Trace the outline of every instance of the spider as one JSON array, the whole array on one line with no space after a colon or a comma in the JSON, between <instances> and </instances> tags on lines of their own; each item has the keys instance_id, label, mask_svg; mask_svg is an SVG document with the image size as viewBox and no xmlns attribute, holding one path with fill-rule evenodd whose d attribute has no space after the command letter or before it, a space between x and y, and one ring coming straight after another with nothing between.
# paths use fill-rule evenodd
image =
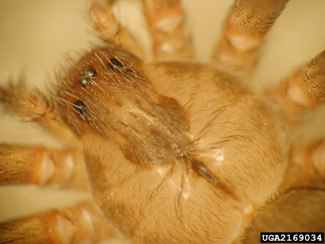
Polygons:
<instances>
[{"instance_id":1,"label":"spider","mask_svg":"<svg viewBox=\"0 0 325 244\"><path fill-rule=\"evenodd\" d=\"M267 200L267 202L272 202L272 197L276 199L281 199L283 198L278 198L273 195L277 192L272 190L271 189L271 193L268 193L269 197L265 197L265 199L261 202L263 203L259 203L258 200L254 199L256 201L253 201L249 198L252 196L242 196L244 195L237 196L239 192L233 192L233 187L229 187L228 184L231 184L227 182L222 184L222 180L213 177L213 172L210 171L209 167L205 167L209 160L201 162L202 161L197 160L190 164L184 163L181 165L187 165L184 170L185 174L181 174L182 176L180 181L177 182L181 182L181 187L180 193L183 195L177 195L182 197L179 197L176 200L181 201L174 205L179 207L176 212L180 222L183 224L185 229L183 229L184 233L183 232L177 233L177 236L171 236L173 237L168 236L168 232L162 232L164 231L159 228L159 237L147 237L143 236L143 235L148 233L143 233L145 234L140 233L132 235L129 233L130 229L127 229L128 224L125 219L119 219L119 223L115 223L115 226L119 226L118 230L116 230L116 227L112 229L118 232L124 232L127 234L124 236L131 238L136 238L132 240L136 243L141 242L141 241L145 243L159 243L159 241L162 243L173 243L178 241L180 243L214 243L218 242L219 243L226 243L232 241L240 241L245 239L240 238L235 235L226 235L220 231L215 231L213 232L215 233L210 233L206 231L204 231L208 233L203 233L200 237L200 233L195 233L198 235L192 236L186 236L186 228L189 226L186 226L186 220L184 225L184 220L186 219L186 215L182 215L182 210L186 210L182 204L182 200L186 199L186 194L188 194L185 189L189 189L191 190L195 189L193 185L188 185L184 184L189 182L185 181L188 176L188 175L194 172L199 179L199 180L203 180L201 178L205 179L208 183L220 188L225 195L229 197L225 197L227 198L233 199L233 201L241 203L241 201L246 202L242 199L249 200L250 204L245 203L244 206L240 206L240 204L235 204L238 206L232 206L231 208L233 212L234 216L235 215L239 212L244 214L243 215L247 217L246 221L242 220L242 225L240 229L246 229L242 227L243 225L245 228L245 221L249 222L248 226L249 225L252 223L258 223L263 216L265 217L265 215L258 215L258 210L265 208L265 200ZM116 54L113 58L108 58L109 61L110 59L109 65L107 64L108 68L113 72L117 72L118 74L112 73L116 75L117 75L125 73L127 76L129 72L133 74L133 75L137 75L138 70L136 69L132 66L128 64L129 60L132 60L132 57L128 56L127 57L125 61L125 63L120 60L124 57L118 58L121 56ZM89 119L93 116L85 114L87 110L83 111L83 103L75 103L79 101L83 102L81 101L83 100L77 100L72 107L71 114L75 113L79 114L78 120L82 121L85 117L89 124L90 123ZM164 184L168 183L166 179L170 179L171 175L165 176L163 181L160 181L162 185L158 187L157 186L154 190L150 189L146 191L152 191L152 193L150 193L152 197L152 198L159 199L160 190L164 191ZM88 77L93 77L93 75L88 75L91 74L99 75L101 74L97 72L97 69L93 72L94 69L88 70L90 69L84 69L81 73L80 77L77 78L84 77L81 79L84 80L83 78L87 78L86 83L80 83L83 84L88 84L87 81ZM74 236L73 243L76 243L84 238L86 239L93 240L97 238L99 239L103 237L97 233L97 237L93 237L80 235L79 231ZM65 231L66 235L61 235L63 234L56 236L51 236L51 238L55 238L62 239L66 238L68 244L72 242L71 237L71 229L67 228L66 229ZM106 53L106 49L94 49L96 53L96 50L98 51L97 55L103 55L107 57L108 53L115 52L113 48L112 47L108 45L110 52ZM246 240L246 243L257 242L259 242L257 240L252 233L254 233L254 231L246 232L250 234L246 235L251 239ZM82 209L81 213L90 212L92 211L89 206L82 205L79 209L76 210L78 216L80 212L77 212L81 209ZM110 135L101 134L101 136L105 137L105 136L116 143L117 145L121 145L121 142L119 141L115 138ZM314 185L319 184L321 185L316 187L322 187L322 183L319 183L318 180L312 179L307 179L313 181L311 182L303 183L304 186L305 185L309 184ZM243 73L243 76L246 77L248 76L250 72L243 71L239 68L233 76L237 77L238 73ZM65 218L61 218L59 222L64 225L69 227L69 223L65 222ZM81 230L82 234L87 234L87 229L88 231L87 226L77 226L80 227L86 227L85 229L80 228L79 230ZM259 225L255 224L252 225L257 229L254 229L254 227L248 230L258 230ZM202 183L202 181L198 181L200 182L196 184L203 184L202 188L200 189L206 189L205 183ZM293 183L289 181L289 183L285 182L284 184L283 182L283 188L286 189L286 184L291 184ZM93 85L97 84L93 81L89 83L90 85L90 89ZM224 201L225 205L232 201L228 199ZM142 161L147 162L156 161L154 160L150 160L144 159ZM69 215L68 219L71 218L73 219L73 213L75 212L73 212ZM98 219L98 226L97 226L100 230L101 223ZM241 234L241 230L232 233L239 234ZM323 195L319 196L319 201L325 197L321 196ZM213 226L214 231L216 228L222 228L222 226L215 227ZM198 153L196 158L203 156ZM218 155L217 158L222 159L219 157L223 157L223 155ZM35 243L36 241L32 239L30 243ZM313 192L314 188L311 188L309 192ZM24 239L22 243L26 243L28 241ZM295 184L302 184L301 182L295 182ZM278 205L274 205L270 204L266 206L276 206ZM216 237L216 236L221 233L221 237ZM177 67L176 63L173 67L173 68ZM84 89L89 89L86 87L81 87ZM202 111L204 111L204 107L201 107ZM214 146L213 150L217 150L216 146L215 148ZM298 149L302 149L302 153L304 149L297 147ZM308 199L308 194L304 197ZM239 222L237 217L237 221L236 224L240 223ZM45 243L41 239L40 243ZM189 151L194 151L196 150L189 149ZM157 157L157 161L158 159L160 160L162 158ZM215 192L217 196L220 193L216 192ZM292 198L297 197L297 195L294 195ZM227 215L230 219L231 214ZM203 136L199 138L202 141ZM185 150L187 152L182 154L190 154ZM201 239L192 239L194 238L203 238ZM173 228L173 226L171 223L170 227ZM225 68L225 69L229 70L229 67ZM272 119L272 123L276 124ZM97 130L97 134L101 131ZM175 171L167 171L171 173ZM118 216L116 217L115 215L114 219L118 218ZM156 165L151 165L152 168ZM20 233L19 236L20 236L24 233ZM212 239L214 238L221 238L219 239ZM314 145L315 147L320 144ZM219 147L219 149L221 148L222 149L224 147ZM149 76L150 78L150 74L146 74ZM93 107L94 110L97 107ZM124 152L125 155L128 152ZM239 184L240 186L240 182L236 182ZM316 195L310 195L313 197ZM167 207L170 204L166 204ZM71 209L67 211L73 211ZM132 220L130 220L130 223L132 223ZM31 233L27 233L28 236ZM298 198L299 197L301 196L298 194ZM298 191L298 193L299 193L302 191ZM64 214L62 216L66 217ZM106 237L106 235L102 235L105 237ZM147 206L147 203L144 205ZM158 231L158 228L155 230ZM155 239L150 239L150 238L154 238ZM102 61L103 57L101 57ZM179 69L178 72L175 73L179 73ZM182 146L183 148L186 146ZM177 147L174 151L176 151ZM141 161L137 163L141 163ZM288 195L284 195L282 196L286 196ZM253 202L255 204L251 204ZM124 214L126 213L122 213L122 215ZM293 217L291 216L289 215L289 217ZM249 236L253 235L253 237ZM233 72L232 70L231 75ZM77 130L76 133L78 134ZM148 199L152 200L151 198ZM203 197L202 202L204 199ZM274 199L273 201L276 202ZM235 68L238 69L238 67ZM313 147L310 148L313 149ZM88 216L87 213L86 216ZM94 219L96 219L95 216ZM45 238L47 238L46 235ZM15 237L12 238L15 239ZM222 64L217 64L220 65ZM183 107L185 106L184 104ZM162 162L163 164L163 159ZM141 211L143 210L142 208Z\"/></svg>"}]
</instances>

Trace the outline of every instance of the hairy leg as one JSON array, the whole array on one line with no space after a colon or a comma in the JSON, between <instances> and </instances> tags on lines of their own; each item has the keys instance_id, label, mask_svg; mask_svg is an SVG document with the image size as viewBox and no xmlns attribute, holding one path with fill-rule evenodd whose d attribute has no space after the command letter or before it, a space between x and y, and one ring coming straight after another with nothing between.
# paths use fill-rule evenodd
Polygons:
<instances>
[{"instance_id":1,"label":"hairy leg","mask_svg":"<svg viewBox=\"0 0 325 244\"><path fill-rule=\"evenodd\" d=\"M293 125L300 121L302 115L307 111L325 102L325 51L321 53L308 63L300 68L286 79L277 87L269 92L274 98L278 103L285 117L289 124Z\"/></svg>"},{"instance_id":2,"label":"hairy leg","mask_svg":"<svg viewBox=\"0 0 325 244\"><path fill-rule=\"evenodd\" d=\"M65 123L58 117L53 108L49 100L42 94L38 92L33 93L29 92L21 85L15 85L11 84L6 87L0 87L0 101L9 112L12 112L23 118L29 119L37 123L53 136L58 139L64 142L68 145L76 145L77 139Z\"/></svg>"},{"instance_id":3,"label":"hairy leg","mask_svg":"<svg viewBox=\"0 0 325 244\"><path fill-rule=\"evenodd\" d=\"M139 45L133 38L118 22L115 16L108 0L93 0L89 9L90 18L95 28L98 33L100 38L105 41L112 43L122 48L139 57L139 58L143 58L143 53Z\"/></svg>"},{"instance_id":4,"label":"hairy leg","mask_svg":"<svg viewBox=\"0 0 325 244\"><path fill-rule=\"evenodd\" d=\"M290 159L288 168L281 187L283 189L289 188L293 186L312 186L319 185L325 182L325 140L317 140L305 145L296 143L291 146L289 154Z\"/></svg>"},{"instance_id":5,"label":"hairy leg","mask_svg":"<svg viewBox=\"0 0 325 244\"><path fill-rule=\"evenodd\" d=\"M85 180L82 176L81 171L81 163L77 151L73 149L55 150L48 149L43 147L0 144L0 184L4 185L23 184L31 184L44 185L53 184L71 188L85 188Z\"/></svg>"},{"instance_id":6,"label":"hairy leg","mask_svg":"<svg viewBox=\"0 0 325 244\"><path fill-rule=\"evenodd\" d=\"M146 19L153 41L153 50L155 58L160 60L165 59L184 59L193 57L194 52L191 39L185 30L184 21L185 19L181 1L177 0L142 0Z\"/></svg>"},{"instance_id":7,"label":"hairy leg","mask_svg":"<svg viewBox=\"0 0 325 244\"><path fill-rule=\"evenodd\" d=\"M51 244L78 244L82 242L87 243L95 243L110 237L110 233L105 225L95 213L91 204L89 203L83 203L75 207L47 212L39 215L12 221L10 222L0 224L0 243L27 244L42 244L46 243Z\"/></svg>"},{"instance_id":8,"label":"hairy leg","mask_svg":"<svg viewBox=\"0 0 325 244\"><path fill-rule=\"evenodd\" d=\"M234 5L226 21L221 39L212 57L219 63L230 67L247 75L252 75L254 71L257 62L259 50L264 40L265 36L285 6L288 0L281 0L277 1L271 0L267 0L262 2L257 0L237 0Z\"/></svg>"}]
</instances>

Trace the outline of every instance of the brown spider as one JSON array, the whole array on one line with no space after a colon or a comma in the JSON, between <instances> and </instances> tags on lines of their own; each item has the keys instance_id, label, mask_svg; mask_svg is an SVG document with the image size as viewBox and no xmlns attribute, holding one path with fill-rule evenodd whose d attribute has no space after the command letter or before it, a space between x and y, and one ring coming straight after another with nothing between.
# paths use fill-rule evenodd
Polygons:
<instances>
[{"instance_id":1,"label":"brown spider","mask_svg":"<svg viewBox=\"0 0 325 244\"><path fill-rule=\"evenodd\" d=\"M91 190L96 203L90 202L57 212L51 212L25 219L10 222L0 226L0 243L80 243L100 241L108 237L107 227L115 234L120 234L134 243L225 243L234 242L259 243L259 231L324 231L324 190L324 141L318 141L306 146L292 144L283 136L295 124L299 122L303 111L324 101L324 54L307 73L322 74L317 79L306 79L310 93L306 92L305 83L299 83L299 74L293 78L288 89L277 88L269 91L264 99L254 91L248 81L255 65L254 48L245 53L240 50L252 45L260 47L261 33L249 34L251 21L236 22L236 17L243 20L243 15L235 15L233 28L226 28L227 39L237 48L235 57L229 50L228 42L222 41L217 52L218 57L211 66L188 61L192 51L181 24L182 13L177 1L172 1L175 5L167 5L165 0L163 5L167 6L166 15L161 5L146 13L157 44L162 41L167 50L172 46L168 41L173 40L181 46L177 52L155 52L157 60L182 60L143 65L133 56L111 45L96 47L59 79L57 94L54 98L61 116L78 136L82 135L82 146L49 109L47 99L38 94L28 93L20 88L3 88L0 98L8 108L23 116L33 119L66 144L64 151L44 149L37 147L1 146L0 180L4 184L31 183L42 184L56 184L72 188L86 188L79 173L85 155ZM141 57L134 44L119 33L118 37L107 40ZM277 16L286 1L277 1L263 9L260 5L256 8L265 15ZM92 16L98 16L100 7L91 9ZM162 29L155 33L156 26L170 30L162 34ZM109 25L109 32L114 31L114 25ZM103 29L96 26L102 36ZM286 209L285 213L279 213L279 209ZM72 157L76 164L71 168ZM305 189L296 186L310 186ZM244 7L242 13L247 13Z\"/></svg>"}]
</instances>

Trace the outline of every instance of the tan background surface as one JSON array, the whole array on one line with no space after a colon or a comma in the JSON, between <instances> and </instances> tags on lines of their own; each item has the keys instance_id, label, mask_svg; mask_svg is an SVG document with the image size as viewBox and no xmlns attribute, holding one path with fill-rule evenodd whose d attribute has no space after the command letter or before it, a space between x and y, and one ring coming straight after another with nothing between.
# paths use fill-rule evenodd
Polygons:
<instances>
[{"instance_id":1,"label":"tan background surface","mask_svg":"<svg viewBox=\"0 0 325 244\"><path fill-rule=\"evenodd\" d=\"M96 43L96 38L94 32L89 24L86 10L87 0L0 0L0 84L6 83L10 77L17 78L22 71L25 73L27 84L31 87L38 86L42 91L46 90L46 82L53 80L54 74L68 53L78 52L89 47L89 43ZM292 0L270 33L268 40L262 51L261 59L256 76L254 80L263 87L269 87L278 82L296 67L307 61L325 48L325 0L306 1L302 0ZM210 53L219 35L223 20L232 2L228 0L184 0L185 8L188 14L189 27L193 33L195 44L198 50L198 58L203 61L207 61ZM54 207L71 204L70 198L80 199L81 195L70 192L66 194L56 189L40 189L33 187L0 187L0 221ZM53 144L53 140L48 137L37 127L33 125L19 122L19 119L4 115L0 108L0 141L14 143ZM145 24L141 17L139 1L120 1L117 12L122 22L126 24L141 39L143 46L149 47L150 41L144 28ZM325 136L325 109L321 108L316 114L307 118L304 126L296 132L294 138L301 140L309 140L317 136Z\"/></svg>"}]
</instances>

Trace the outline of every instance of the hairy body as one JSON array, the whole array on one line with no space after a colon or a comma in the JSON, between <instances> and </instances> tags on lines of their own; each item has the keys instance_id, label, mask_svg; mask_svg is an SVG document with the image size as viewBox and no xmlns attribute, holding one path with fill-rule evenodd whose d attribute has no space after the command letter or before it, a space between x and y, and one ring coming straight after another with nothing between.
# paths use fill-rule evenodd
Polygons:
<instances>
[{"instance_id":1,"label":"hairy body","mask_svg":"<svg viewBox=\"0 0 325 244\"><path fill-rule=\"evenodd\" d=\"M58 109L62 117L80 137L84 148L87 170L93 195L108 220L137 242L141 240L146 243L163 243L166 238L180 242L197 243L206 239L219 243L228 242L246 226L255 208L261 207L266 199L277 189L287 166L286 132L280 121L279 111L273 109L270 102L254 91L247 82L221 70L194 62L166 62L150 64L144 64L134 56L112 47L103 47L88 53L63 77L58 89ZM77 82L86 78L89 68L94 75L81 85ZM213 232L216 226L220 226L221 231Z\"/></svg>"},{"instance_id":2,"label":"hairy body","mask_svg":"<svg viewBox=\"0 0 325 244\"><path fill-rule=\"evenodd\" d=\"M242 232L236 232L246 225L246 221L254 217L256 211L275 190L282 178L288 163L286 156L287 152L286 131L281 121L282 115L273 105L272 99L256 93L249 83L242 78L209 65L192 62L158 62L151 64L144 64L134 57L122 51L114 51L107 48L95 48L74 66L58 89L58 97L64 102L58 105L61 116L81 139L83 146L88 174L94 199L101 208L109 221L133 240L143 240L152 244L153 240L164 242L165 238L196 243L202 240L226 242ZM95 68L97 80L84 87L80 86L79 77L85 75L89 65ZM214 232L215 223L220 223L222 231ZM194 213L198 218L196 222L189 218ZM197 229L197 223L202 223L201 227ZM109 129L102 124L109 124ZM110 60L116 56L118 60ZM173 225L166 225L172 221Z\"/></svg>"}]
</instances>

